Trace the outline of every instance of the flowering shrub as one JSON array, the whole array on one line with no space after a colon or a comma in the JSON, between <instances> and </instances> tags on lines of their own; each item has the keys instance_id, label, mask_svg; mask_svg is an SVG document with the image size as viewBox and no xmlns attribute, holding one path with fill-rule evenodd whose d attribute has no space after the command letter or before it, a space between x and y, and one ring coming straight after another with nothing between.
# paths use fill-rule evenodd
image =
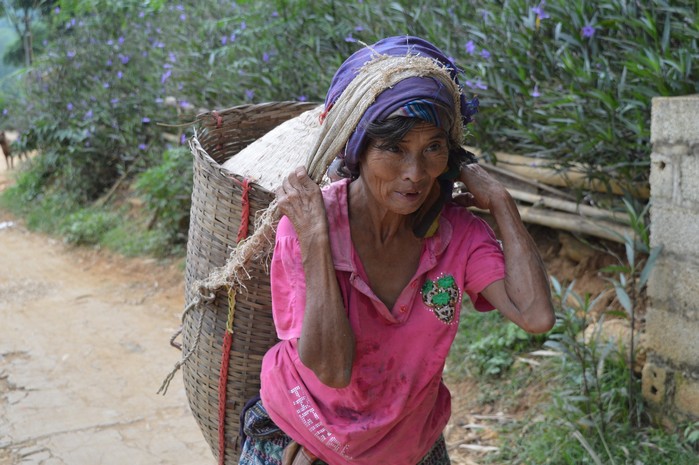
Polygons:
<instances>
[{"instance_id":1,"label":"flowering shrub","mask_svg":"<svg viewBox=\"0 0 699 465\"><path fill-rule=\"evenodd\" d=\"M41 149L47 159L39 165L46 183L76 192L85 202L97 198L122 177L134 175L161 161L166 145L161 136L163 130L186 136L198 109L224 108L247 102L290 100L321 101L335 69L357 48L386 36L406 33L423 36L449 53L462 68L460 78L467 94L480 96L481 108L471 142L491 153L497 149L553 158L560 163L584 163L592 174L632 182L646 179L648 173L650 100L653 96L689 94L699 92L698 22L694 2L688 0L635 2L616 0L473 0L461 2L442 0L407 0L384 2L319 0L215 1L63 0L48 18L48 40L34 67L24 72L22 92L1 108L0 127L11 125L22 129L20 147Z\"/></svg>"}]
</instances>

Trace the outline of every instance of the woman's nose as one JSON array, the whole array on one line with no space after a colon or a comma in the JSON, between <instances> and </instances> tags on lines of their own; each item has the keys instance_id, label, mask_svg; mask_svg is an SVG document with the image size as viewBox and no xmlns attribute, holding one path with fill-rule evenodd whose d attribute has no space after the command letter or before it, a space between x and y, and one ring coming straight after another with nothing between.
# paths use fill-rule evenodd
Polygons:
<instances>
[{"instance_id":1,"label":"woman's nose","mask_svg":"<svg viewBox=\"0 0 699 465\"><path fill-rule=\"evenodd\" d=\"M404 179L409 180L414 182L422 180L427 175L425 164L423 158L419 154L411 153L407 153L404 159L402 174Z\"/></svg>"}]
</instances>

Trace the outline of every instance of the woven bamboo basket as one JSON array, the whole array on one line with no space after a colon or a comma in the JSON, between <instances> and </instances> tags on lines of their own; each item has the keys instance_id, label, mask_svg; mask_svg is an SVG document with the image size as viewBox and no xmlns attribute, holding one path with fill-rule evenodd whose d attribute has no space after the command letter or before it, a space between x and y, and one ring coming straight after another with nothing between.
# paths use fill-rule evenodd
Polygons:
<instances>
[{"instance_id":1,"label":"woven bamboo basket","mask_svg":"<svg viewBox=\"0 0 699 465\"><path fill-rule=\"evenodd\" d=\"M268 271L264 263L253 263L246 268L250 275L244 290L237 293L232 314L232 343L228 356L228 373L223 384L220 379L225 334L229 315L229 297L226 289L217 290L213 299L201 302L184 315L182 330L182 348L185 354L193 348L192 354L182 368L185 389L190 407L206 440L219 463L238 464L241 445L239 439L239 417L245 402L260 392L259 376L263 355L277 341L271 313L271 295ZM213 270L224 265L236 244L243 213L243 177L237 176L237 181L221 171L221 165L254 141L281 123L318 105L310 103L281 102L240 106L217 112L205 113L198 118L196 138L200 144L191 144L194 161L194 178L185 277L186 305L198 297L197 281L207 278ZM253 233L255 214L269 205L274 194L253 182L247 192L249 203L249 236ZM225 387L225 409L220 417L219 406L220 385ZM219 440L223 428L224 444Z\"/></svg>"}]
</instances>

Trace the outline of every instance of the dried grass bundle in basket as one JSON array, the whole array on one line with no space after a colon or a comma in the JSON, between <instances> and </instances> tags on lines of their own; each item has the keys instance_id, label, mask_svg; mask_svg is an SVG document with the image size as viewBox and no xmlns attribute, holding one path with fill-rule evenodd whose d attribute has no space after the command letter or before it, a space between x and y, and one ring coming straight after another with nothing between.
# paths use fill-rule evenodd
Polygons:
<instances>
[{"instance_id":1,"label":"dried grass bundle in basket","mask_svg":"<svg viewBox=\"0 0 699 465\"><path fill-rule=\"evenodd\" d=\"M239 437L239 416L245 402L260 391L259 375L263 354L277 341L271 313L271 293L266 263L254 262L245 268L250 277L245 281L243 291L236 294L229 307L229 289L222 288L201 296L198 285L217 269L223 267L237 244L242 230L247 228L246 236L253 233L255 215L269 206L274 196L269 187L278 181L268 179L303 162L290 159L288 151L277 159L268 157L262 162L237 169L234 162L227 165L234 171L223 170L222 165L259 138L282 123L318 105L309 103L282 102L240 106L199 116L197 133L190 143L194 159L194 179L185 278L187 310L183 316L182 337L183 361L178 364L182 369L185 388L190 407L200 428L219 463L237 464L240 450ZM221 379L222 367L227 361L226 376ZM227 332L230 346L224 347Z\"/></svg>"}]
</instances>

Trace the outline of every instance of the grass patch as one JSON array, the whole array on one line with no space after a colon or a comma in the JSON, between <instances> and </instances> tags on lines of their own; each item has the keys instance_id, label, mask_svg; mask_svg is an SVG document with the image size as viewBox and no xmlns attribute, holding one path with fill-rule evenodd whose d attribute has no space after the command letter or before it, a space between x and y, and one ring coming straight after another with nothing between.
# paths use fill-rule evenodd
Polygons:
<instances>
[{"instance_id":1,"label":"grass patch","mask_svg":"<svg viewBox=\"0 0 699 465\"><path fill-rule=\"evenodd\" d=\"M477 312L468 304L462 309L458 332L452 347L447 364L448 373L456 375L466 375L479 378L498 377L507 372L514 363L519 354L540 348L545 340L544 336L530 334L508 321L498 311L486 312Z\"/></svg>"},{"instance_id":2,"label":"grass patch","mask_svg":"<svg viewBox=\"0 0 699 465\"><path fill-rule=\"evenodd\" d=\"M577 296L572 289L556 285L557 323L553 330L544 336L521 334L497 312L479 313L467 307L463 310L458 333L447 363L447 379L454 382L469 376L478 382L473 411L505 411L513 421L495 425L498 451L478 458L478 463L524 465L653 465L658 464L691 465L696 464L699 441L699 423L687 424L673 432L657 427L646 412L640 395L640 380L634 376L630 393L629 368L625 355L616 344L594 338L584 340L578 336L589 322L590 299ZM519 363L519 358L530 358L525 354L543 347L556 350L560 356L536 358L537 364ZM632 395L640 397L633 402L628 402Z\"/></svg>"}]
</instances>

